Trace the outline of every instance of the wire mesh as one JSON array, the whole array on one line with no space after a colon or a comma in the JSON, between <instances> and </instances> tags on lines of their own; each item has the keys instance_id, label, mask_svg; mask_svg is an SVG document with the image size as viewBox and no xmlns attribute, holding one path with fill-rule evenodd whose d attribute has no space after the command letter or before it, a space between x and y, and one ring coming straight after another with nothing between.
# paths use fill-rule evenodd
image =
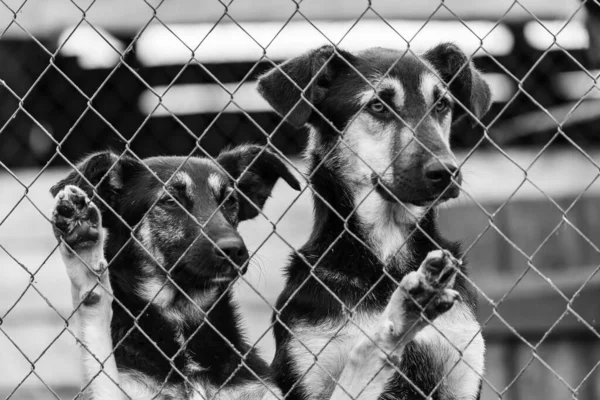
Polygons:
<instances>
[{"instance_id":1,"label":"wire mesh","mask_svg":"<svg viewBox=\"0 0 600 400\"><path fill-rule=\"evenodd\" d=\"M238 398L235 375L249 370L247 379L264 388L261 397L288 398L301 386L329 382L325 394L336 386L349 397L366 395L366 389L352 395L339 382L341 371L331 367L332 348L347 357L337 344L345 334L379 345L362 311L378 286L389 280L400 286L399 275L384 267L375 282L351 305L338 295L342 289L330 287L318 271L338 242L347 236L370 256L381 257L371 238L349 228L370 196L379 195L374 184L356 200L347 216L313 186L315 175L342 147L380 181L398 159L409 157L408 145L417 145L433 158L438 157L415 133L437 106L435 101L413 126L381 98L389 113L411 131L411 141L394 154L382 173L365 161L348 140L348 130L368 105L364 104L342 129L311 101L311 91L329 61L339 60L372 90L376 99L382 82L405 57L418 57L421 47L455 39L468 58L443 88L475 124L470 128L465 122L453 128L453 144L460 152L459 168L466 172L459 202L439 208L443 233L463 241L463 260L470 260L472 274L458 273L479 297L478 327L457 345L446 331L427 321L439 343L450 351L439 379L427 390L408 379L391 353L385 357L418 398L435 398L464 385L473 373L482 381L484 399L594 399L600 397L600 348L596 306L600 260L597 202L600 169L597 137L600 70L593 49L600 2L592 0L577 1L557 22L545 17L527 0L502 3L485 23L464 16L464 3L433 2L420 21L400 21L415 29L404 29L386 6L368 2L351 2L356 15L337 25L315 18L315 5L289 0L290 13L273 21L245 19L250 10L236 11L236 1L222 2L202 29L175 23L165 1L141 1L134 5L135 34L125 34L94 14L102 2L65 0L73 24L57 38L40 33L27 16L32 0L16 2L1 0L0 53L6 64L0 70L0 179L7 184L0 202L0 260L6 260L7 291L0 308L1 345L19 366L13 370L7 362L0 370L8 383L0 383L0 395L8 399L83 397L96 378L105 377L119 388L123 398ZM97 356L82 338L76 322L82 303L71 309L67 296L52 289L64 264L58 258L59 245L51 238L50 195L40 193L63 177L66 167L79 173L82 184L92 188L93 202L130 233L119 249L111 250L113 260L128 248L140 248L164 278L141 308L132 311L98 276L95 289L112 296L113 308L131 320L108 356ZM155 197L133 225L100 191L126 160L144 166L148 156L177 154L181 162L165 180L147 165L145 171L198 229L172 265L177 265L204 240L238 269L236 276L207 308L172 278L172 270L140 234L163 198ZM257 258L286 253L306 264L307 274L277 307L271 283L281 292L282 282L269 276L265 285L243 272L208 233L208 225L222 213L229 196L252 204L260 220L239 227ZM219 164L218 154L225 148L249 142L261 145L237 177L223 169L236 188L202 219L167 189L180 171L199 156ZM335 142L306 175L297 153L307 149L310 134L286 124L294 110L277 117L256 94L256 79L270 69L283 73L301 95L295 106L307 105L336 135ZM148 394L137 397L104 370L104 364L132 338L147 341L170 367ZM285 392L251 366L253 354L267 342L275 325L281 328L310 364L296 373ZM275 154L302 179L302 189L293 195L277 186L277 212L256 203L240 186L268 154ZM323 332L287 325L284 312L309 282L316 282L324 296L337 300L345 321ZM242 284L246 290L241 296L254 297L265 319L244 347L223 332L209 315ZM174 333L179 348L167 349L145 330L143 319L160 306L160 295L171 289L198 324ZM189 346L208 328L240 362L217 385L204 384ZM74 391L74 380L47 373L63 336L75 339L85 355L101 366L90 378ZM481 119L451 93L450 87L474 61L492 88L494 102L490 114ZM404 51L377 83L360 72L342 50L372 42L392 43ZM325 207L345 227L321 253L310 257L300 249L310 231L308 195ZM334 49L306 86L299 86L280 65L314 42ZM114 157L104 176L92 182L75 163L86 153L112 148ZM482 333L487 344L485 373L464 356ZM413 235L436 241L418 222L388 260L401 259ZM383 185L383 189L409 218L420 219L414 210ZM393 43L375 34L361 42L355 38L376 26L393 35ZM243 45L214 50L214 38L229 36ZM166 45L149 57L146 48L162 34ZM470 183L471 168L494 170ZM38 227L47 237L41 246L30 241ZM53 329L35 320L43 307ZM251 224L262 224L263 238L253 238ZM241 323L254 326L255 312L248 318L242 306ZM40 333L34 348L23 339ZM73 357L74 371L82 370L80 357ZM390 365L386 362L372 372L374 377ZM21 228L21 224L38 218L41 222ZM514 178L508 184L500 181L506 173ZM427 64L425 68L436 77L440 72ZM164 65L152 60L160 51ZM456 37L441 38L444 29ZM302 31L312 33L292 40ZM260 269L253 260L248 269Z\"/></svg>"}]
</instances>

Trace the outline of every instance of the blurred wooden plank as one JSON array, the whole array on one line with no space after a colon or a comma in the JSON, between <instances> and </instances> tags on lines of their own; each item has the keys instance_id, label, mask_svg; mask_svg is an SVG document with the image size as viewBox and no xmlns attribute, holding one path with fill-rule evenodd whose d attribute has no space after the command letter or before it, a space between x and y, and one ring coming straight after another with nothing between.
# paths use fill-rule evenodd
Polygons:
<instances>
[{"instance_id":1,"label":"blurred wooden plank","mask_svg":"<svg viewBox=\"0 0 600 400\"><path fill-rule=\"evenodd\" d=\"M558 324L552 327L567 310L568 303L559 293L541 278L522 282L503 300L497 308L497 312L507 323L494 316L490 319L493 314L493 308L489 302L482 298L479 305L478 318L481 322L487 321L484 330L485 335L491 338L517 338L513 329L520 335L535 340L539 339L551 328L550 336L557 337L568 335L577 335L581 337L596 337L600 331L600 309L597 305L600 294L600 277L597 273L584 287L579 294L571 304L571 308L587 323L583 323L572 313L568 311ZM584 273L571 273L561 279L553 278L553 284L559 288L568 298L572 298L576 291L580 288L591 269L586 269ZM498 299L505 295L514 284L509 280L503 282L498 278L493 288L486 289L486 294L493 299ZM586 324L592 327L595 331L590 330Z\"/></svg>"},{"instance_id":2,"label":"blurred wooden plank","mask_svg":"<svg viewBox=\"0 0 600 400\"><path fill-rule=\"evenodd\" d=\"M575 204L571 212L568 215L570 219L574 213L575 217L574 225L580 230L582 234L586 236L592 244L588 242L582 245L582 256L589 264L600 264L600 235L600 224L597 222L600 221L600 202L598 198L594 196L585 196Z\"/></svg>"},{"instance_id":3,"label":"blurred wooden plank","mask_svg":"<svg viewBox=\"0 0 600 400\"><path fill-rule=\"evenodd\" d=\"M579 234L563 220L565 214L553 203L555 202L564 210L574 199L576 195L571 198L554 198L553 201L545 197L535 201L513 201L505 207L503 211L505 223L505 234L511 242L508 247L510 254L510 269L514 271L521 271L528 267L529 257L534 266L544 272L569 266L589 264L589 260L584 257L583 251L584 241ZM573 225L578 226L577 214L570 215L570 221Z\"/></svg>"},{"instance_id":4,"label":"blurred wooden plank","mask_svg":"<svg viewBox=\"0 0 600 400\"><path fill-rule=\"evenodd\" d=\"M585 195L565 214L546 197L535 199L516 197L503 207L499 202L487 202L481 205L457 203L452 207L440 210L439 222L441 231L447 239L460 241L464 249L468 249L467 259L475 274L481 269L498 273L512 273L513 277L528 268L528 257L531 257L532 265L546 275L575 266L600 264L600 252L593 248L600 246L600 229L594 221L598 221L598 195ZM566 210L576 198L578 194L574 193L569 197L554 196L553 201ZM487 213L496 215L491 218Z\"/></svg>"},{"instance_id":5,"label":"blurred wooden plank","mask_svg":"<svg viewBox=\"0 0 600 400\"><path fill-rule=\"evenodd\" d=\"M92 4L86 15L86 19L94 25L110 30L128 32L136 31L151 20L154 12L150 6L141 0L104 0L100 1L82 0L73 1L59 0L28 0L18 16L19 23L36 36L51 35L64 28L78 23L82 18L82 13L75 4L85 11ZM225 13L225 7L220 1L170 0L159 6L157 14L162 22L169 23L217 22ZM293 15L297 8L296 2L279 0L235 0L227 9L228 14L237 21L285 21ZM435 13L435 18L455 19L452 13L440 6L440 0L422 0L418 2L406 0L379 0L373 3L373 9L384 18L426 19ZM360 1L332 0L305 0L299 3L298 9L309 19L346 20L357 20L368 10L368 2ZM443 4L462 19L498 19L514 4L512 0L490 0L475 2L464 0L447 0ZM564 19L576 9L576 3L564 2L548 2L540 0L521 0L520 4L541 19ZM522 7L513 7L504 20L514 20L531 19L530 13ZM5 6L0 3L0 29L4 29L11 21L13 17L12 12ZM4 2L15 12L21 4L22 0L8 0ZM7 33L13 36L22 36L27 35L16 26ZM366 12L366 18L379 18L372 12ZM157 0L147 1L154 6L161 3ZM229 0L222 2L228 4Z\"/></svg>"},{"instance_id":6,"label":"blurred wooden plank","mask_svg":"<svg viewBox=\"0 0 600 400\"><path fill-rule=\"evenodd\" d=\"M509 345L498 340L497 342L487 343L486 348L485 380L483 384L481 400L492 400L507 399L502 396L507 386L510 382L509 376L510 366L509 354L511 350Z\"/></svg>"},{"instance_id":7,"label":"blurred wooden plank","mask_svg":"<svg viewBox=\"0 0 600 400\"><path fill-rule=\"evenodd\" d=\"M583 362L583 356L588 349L591 343L586 341L568 340L546 342L537 349L535 358L534 351L524 344L518 346L517 357L517 372L521 374L515 382L515 396L510 398L516 400L532 400L565 399L594 400L589 391L583 392L577 390L580 383L589 371L589 366Z\"/></svg>"},{"instance_id":8,"label":"blurred wooden plank","mask_svg":"<svg viewBox=\"0 0 600 400\"><path fill-rule=\"evenodd\" d=\"M592 399L596 399L600 398L600 342L596 341L591 347L590 351L588 353L590 356L592 362L587 365L590 365L590 374L586 378L582 385L584 391L589 392L589 394Z\"/></svg>"},{"instance_id":9,"label":"blurred wooden plank","mask_svg":"<svg viewBox=\"0 0 600 400\"><path fill-rule=\"evenodd\" d=\"M498 245L500 238L498 234L493 228L489 228L490 222L489 216L477 206L473 204L458 204L453 207L441 209L439 215L439 221L440 229L444 236L453 241L458 241L462 244L463 250L467 251L465 256L469 266L474 269L497 270L500 268L502 258L499 251L500 249Z\"/></svg>"},{"instance_id":10,"label":"blurred wooden plank","mask_svg":"<svg viewBox=\"0 0 600 400\"><path fill-rule=\"evenodd\" d=\"M66 384L62 385L51 385L50 387L54 393L53 393L40 382L39 384L27 384L28 382L34 380L29 378L25 385L21 386L10 398L16 400L56 400L58 395L58 399L73 399L80 391L79 383L71 385ZM15 389L14 386L6 386L2 385L0 388L0 398L6 398Z\"/></svg>"}]
</instances>

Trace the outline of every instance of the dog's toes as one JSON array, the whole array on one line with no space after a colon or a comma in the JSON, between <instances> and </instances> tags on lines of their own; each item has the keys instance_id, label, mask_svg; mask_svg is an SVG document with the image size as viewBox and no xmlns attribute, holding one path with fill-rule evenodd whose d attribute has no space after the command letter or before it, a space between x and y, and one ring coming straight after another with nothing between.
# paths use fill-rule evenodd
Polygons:
<instances>
[{"instance_id":1,"label":"dog's toes","mask_svg":"<svg viewBox=\"0 0 600 400\"><path fill-rule=\"evenodd\" d=\"M71 230L70 225L75 214L75 206L68 200L63 192L60 192L57 196L55 206L52 215L52 224L55 237L59 240Z\"/></svg>"},{"instance_id":2,"label":"dog's toes","mask_svg":"<svg viewBox=\"0 0 600 400\"><path fill-rule=\"evenodd\" d=\"M432 302L425 307L424 311L427 318L431 321L450 310L456 302L460 300L460 296L458 292L452 289L444 289L442 292L437 294L434 298Z\"/></svg>"},{"instance_id":3,"label":"dog's toes","mask_svg":"<svg viewBox=\"0 0 600 400\"><path fill-rule=\"evenodd\" d=\"M94 243L98 241L100 235L99 232L98 227L93 225L88 221L83 220L76 223L69 233L63 237L64 241L72 248L88 243Z\"/></svg>"},{"instance_id":4,"label":"dog's toes","mask_svg":"<svg viewBox=\"0 0 600 400\"><path fill-rule=\"evenodd\" d=\"M447 250L436 250L429 253L421 265L419 269L424 275L429 285L440 287L450 287L454 284L454 279L458 270L462 263L458 260Z\"/></svg>"},{"instance_id":5,"label":"dog's toes","mask_svg":"<svg viewBox=\"0 0 600 400\"><path fill-rule=\"evenodd\" d=\"M406 323L421 321L424 317L430 321L447 312L460 298L458 292L452 289L457 271L461 264L450 252L438 250L430 252L417 271L407 274L402 280L390 303L397 311L390 314L399 320L403 318ZM393 319L394 325L399 325Z\"/></svg>"},{"instance_id":6,"label":"dog's toes","mask_svg":"<svg viewBox=\"0 0 600 400\"><path fill-rule=\"evenodd\" d=\"M87 196L84 191L72 185L68 185L61 191L57 194L54 209L52 213L52 223L54 235L59 241L62 240L72 249L94 245L100 238L100 231L101 215L99 210L96 206Z\"/></svg>"}]
</instances>

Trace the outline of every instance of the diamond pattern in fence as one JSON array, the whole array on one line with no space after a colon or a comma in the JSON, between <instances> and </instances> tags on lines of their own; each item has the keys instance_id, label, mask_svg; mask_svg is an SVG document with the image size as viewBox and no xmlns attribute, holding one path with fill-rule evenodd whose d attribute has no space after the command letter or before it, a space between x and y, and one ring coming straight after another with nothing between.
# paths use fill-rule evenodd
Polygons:
<instances>
[{"instance_id":1,"label":"diamond pattern in fence","mask_svg":"<svg viewBox=\"0 0 600 400\"><path fill-rule=\"evenodd\" d=\"M251 7L240 1L213 2L201 14L193 2L137 1L132 2L0 0L0 179L0 354L0 398L13 399L99 396L101 389L124 398L238 398L245 389L257 397L372 398L384 374L394 375L388 386L407 398L471 397L481 390L481 399L594 399L600 395L598 368L600 358L597 298L600 260L597 201L600 195L598 142L600 73L592 55L598 0L577 1L565 7L528 1L405 3L401 14L393 2L368 2L260 1ZM99 209L108 234L103 252L111 280L99 268L92 241L84 249L52 236L55 201L47 191L68 174ZM407 278L435 250L450 250L468 266L451 279L462 297L445 316L431 313L442 297L420 303L417 289L406 290ZM407 174L424 167L422 159L440 164L449 184L430 196L406 194ZM408 292L402 315L410 324L389 348L381 333L391 317L384 310L395 290ZM490 91L491 112L476 107L476 66ZM239 233L246 244L232 252L215 232L215 226ZM207 276L211 257L221 260L233 276ZM249 341L240 338L229 306L235 300ZM447 57L441 61L425 51L452 40L458 50L436 49ZM98 293L99 301L76 284L82 276L93 277L86 291ZM446 138L453 116L443 119L448 106L453 115L465 114ZM368 62L394 57L383 68L367 71ZM103 318L88 313L94 304L108 304ZM77 164L87 153L108 150L85 164ZM267 71L278 79L275 89L264 84ZM366 347L374 359L355 363ZM463 182L445 156L449 154L462 173ZM365 372L346 380L356 364ZM461 254L442 236L461 243ZM395 49L389 52L363 50L376 46ZM410 76L419 70L419 80L410 87ZM127 200L114 199L132 186ZM228 153L222 152L246 143L256 143ZM460 188L460 196L449 195L452 185ZM85 227L89 213L73 226ZM427 82L436 87L427 101ZM430 286L447 294L439 281ZM248 247L250 259L239 256ZM179 158L148 158L168 154Z\"/></svg>"}]
</instances>

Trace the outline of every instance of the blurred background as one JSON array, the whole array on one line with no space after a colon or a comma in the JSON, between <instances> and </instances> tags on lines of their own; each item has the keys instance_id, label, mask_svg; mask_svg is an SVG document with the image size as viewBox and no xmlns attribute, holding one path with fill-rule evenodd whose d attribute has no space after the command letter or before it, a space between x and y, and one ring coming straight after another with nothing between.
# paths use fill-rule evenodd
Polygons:
<instances>
[{"instance_id":1,"label":"blurred background","mask_svg":"<svg viewBox=\"0 0 600 400\"><path fill-rule=\"evenodd\" d=\"M275 63L330 42L350 51L375 46L407 48L419 53L442 41L453 41L472 56L492 88L494 105L483 121L488 130L462 125L454 127L453 145L464 164L464 195L441 210L443 234L463 242L471 267L471 276L480 293L479 319L483 325L488 349L484 399L600 399L600 277L596 274L600 263L600 167L600 4L591 0L444 0L375 0L303 0L209 0L96 0L0 0L0 398L23 399L72 398L78 391L79 375L72 321L69 285L47 218L52 202L48 188L68 172L71 164L93 150L130 148L139 156L217 154L223 147L247 142L270 143L288 156L300 173L305 169L299 154L306 144L306 132L282 123L255 91L256 77ZM269 322L273 302L283 286L281 270L290 252L304 243L310 231L312 207L309 189L299 194L279 184L263 216L240 227L249 249L256 251L255 266L236 287L249 337L269 360L274 354Z\"/></svg>"}]
</instances>

